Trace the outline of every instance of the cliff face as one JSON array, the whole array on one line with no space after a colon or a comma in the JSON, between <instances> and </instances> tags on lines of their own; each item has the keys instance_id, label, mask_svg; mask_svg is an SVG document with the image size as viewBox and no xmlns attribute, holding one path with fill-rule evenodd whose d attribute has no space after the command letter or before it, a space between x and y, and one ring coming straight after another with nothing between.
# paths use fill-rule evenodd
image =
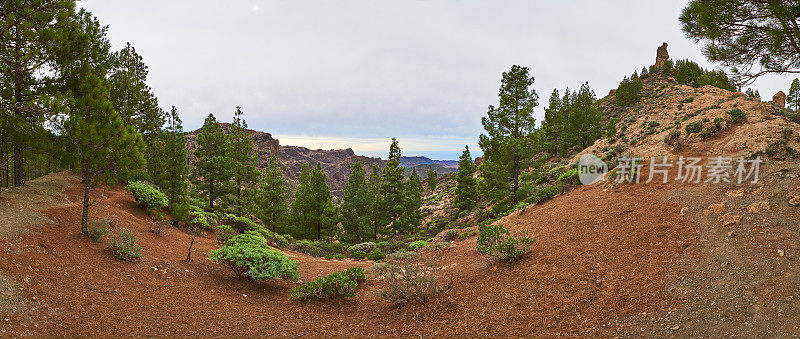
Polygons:
<instances>
[{"instance_id":1,"label":"cliff face","mask_svg":"<svg viewBox=\"0 0 800 339\"><path fill-rule=\"evenodd\" d=\"M303 163L307 162L313 167L320 163L326 175L326 180L332 194L337 198L341 198L346 183L349 177L351 165L357 160L361 161L369 175L373 164L377 164L381 167L385 166L386 160L370 157L356 155L351 148L327 150L313 149L297 146L283 146L269 133L247 129L245 133L252 138L254 149L258 157L257 166L261 170L268 165L269 159L273 154L277 155L278 161L291 192L294 192L298 184L297 179L300 173ZM416 169L418 174L424 179L430 169L436 171L440 176L457 170L457 161L447 160L443 161L430 159L423 157L401 157L401 165L406 168L406 178L411 174L412 169ZM194 152L196 148L196 139L199 129L186 134L187 153L190 163L194 161ZM220 123L226 133L230 132L230 123Z\"/></svg>"},{"instance_id":2,"label":"cliff face","mask_svg":"<svg viewBox=\"0 0 800 339\"><path fill-rule=\"evenodd\" d=\"M269 133L247 129L246 133L252 138L254 149L258 157L257 167L262 170L268 165L269 159L273 154L277 155L278 161L284 176L292 192L296 189L298 177L303 163L308 162L312 167L320 163L327 178L327 183L333 195L340 199L350 173L350 166L358 159L363 163L369 174L373 163L377 163L382 167L385 161L378 158L365 157L356 155L352 149L330 150L314 150L297 146L281 146L278 141ZM196 139L200 129L186 134L187 153L190 163L194 161L194 152L197 148ZM222 129L230 133L230 123L221 123Z\"/></svg>"}]
</instances>

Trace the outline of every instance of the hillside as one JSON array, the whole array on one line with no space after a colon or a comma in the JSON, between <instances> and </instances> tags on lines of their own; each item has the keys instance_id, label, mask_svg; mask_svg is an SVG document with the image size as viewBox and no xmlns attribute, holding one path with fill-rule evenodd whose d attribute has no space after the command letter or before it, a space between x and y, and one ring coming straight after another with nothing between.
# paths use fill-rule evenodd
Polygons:
<instances>
[{"instance_id":1,"label":"hillside","mask_svg":"<svg viewBox=\"0 0 800 339\"><path fill-rule=\"evenodd\" d=\"M285 179L290 186L290 190L294 191L297 185L297 179L303 163L307 162L313 166L319 162L326 174L326 180L331 193L340 199L350 173L351 165L357 160L362 162L368 171L375 162L382 168L386 161L379 158L369 157L356 155L352 148L327 150L319 149L313 149L297 146L280 145L279 140L272 137L270 133L246 129L246 134L253 140L253 144L257 157L257 168L262 169L268 165L269 159L272 155L276 154ZM453 161L431 160L425 157L401 157L401 165L407 168L406 176L410 175L412 169L416 170L419 175L423 177L432 169L441 175L453 172ZM197 146L195 140L200 131L199 129L186 134L186 144L188 156L190 162L194 160L194 152ZM221 122L221 126L226 133L230 132L231 124ZM455 170L457 170L457 162L455 162Z\"/></svg>"}]
</instances>

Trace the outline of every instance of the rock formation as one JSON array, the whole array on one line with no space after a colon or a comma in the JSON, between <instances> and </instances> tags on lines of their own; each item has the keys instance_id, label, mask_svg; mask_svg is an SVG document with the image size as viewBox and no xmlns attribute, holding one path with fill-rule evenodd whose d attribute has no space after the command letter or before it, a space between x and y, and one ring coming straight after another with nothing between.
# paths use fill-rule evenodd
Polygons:
<instances>
[{"instance_id":1,"label":"rock formation","mask_svg":"<svg viewBox=\"0 0 800 339\"><path fill-rule=\"evenodd\" d=\"M774 95L772 100L774 104L779 106L781 107L785 107L786 98L786 94L782 91L779 91Z\"/></svg>"},{"instance_id":2,"label":"rock formation","mask_svg":"<svg viewBox=\"0 0 800 339\"><path fill-rule=\"evenodd\" d=\"M668 45L665 41L657 50L656 59L654 66L657 68L663 66L664 62L669 59L669 55L667 49Z\"/></svg>"}]
</instances>

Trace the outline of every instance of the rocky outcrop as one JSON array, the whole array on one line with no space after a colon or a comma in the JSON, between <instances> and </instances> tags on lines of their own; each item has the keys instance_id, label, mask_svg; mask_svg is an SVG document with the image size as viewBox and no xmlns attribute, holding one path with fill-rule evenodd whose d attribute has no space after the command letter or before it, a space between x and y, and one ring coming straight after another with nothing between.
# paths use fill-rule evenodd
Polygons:
<instances>
[{"instance_id":1,"label":"rocky outcrop","mask_svg":"<svg viewBox=\"0 0 800 339\"><path fill-rule=\"evenodd\" d=\"M669 54L667 50L668 45L665 41L659 48L658 46L654 67L658 68L659 67L663 66L664 62L668 60L669 58Z\"/></svg>"},{"instance_id":2,"label":"rocky outcrop","mask_svg":"<svg viewBox=\"0 0 800 339\"><path fill-rule=\"evenodd\" d=\"M779 106L780 107L785 107L786 99L786 95L783 91L779 91L773 96L772 100L774 104Z\"/></svg>"}]
</instances>

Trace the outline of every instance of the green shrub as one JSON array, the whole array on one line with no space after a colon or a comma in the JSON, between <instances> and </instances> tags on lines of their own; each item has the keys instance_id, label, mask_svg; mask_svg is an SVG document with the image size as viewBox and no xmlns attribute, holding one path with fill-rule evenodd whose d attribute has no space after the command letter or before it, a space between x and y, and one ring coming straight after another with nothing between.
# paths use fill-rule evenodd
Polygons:
<instances>
[{"instance_id":1,"label":"green shrub","mask_svg":"<svg viewBox=\"0 0 800 339\"><path fill-rule=\"evenodd\" d=\"M782 129L781 134L783 140L789 140L793 137L794 133L794 132L791 128L787 126Z\"/></svg>"},{"instance_id":2,"label":"green shrub","mask_svg":"<svg viewBox=\"0 0 800 339\"><path fill-rule=\"evenodd\" d=\"M706 126L702 131L700 135L702 139L706 139L711 137L715 135L719 132L723 130L724 126L724 123L721 118L715 118L713 123Z\"/></svg>"},{"instance_id":3,"label":"green shrub","mask_svg":"<svg viewBox=\"0 0 800 339\"><path fill-rule=\"evenodd\" d=\"M94 241L99 241L109 233L110 227L110 221L107 219L101 219L97 220L90 220L88 227L88 236Z\"/></svg>"},{"instance_id":4,"label":"green shrub","mask_svg":"<svg viewBox=\"0 0 800 339\"><path fill-rule=\"evenodd\" d=\"M238 276L246 277L251 280L263 280L281 278L296 280L298 276L298 262L290 259L285 254L270 247L265 239L257 233L249 232L237 235L227 241L223 247L209 252L209 259L222 263L231 269Z\"/></svg>"},{"instance_id":5,"label":"green shrub","mask_svg":"<svg viewBox=\"0 0 800 339\"><path fill-rule=\"evenodd\" d=\"M573 168L564 172L559 175L556 181L558 183L562 183L568 185L575 185L579 183L579 176L577 168Z\"/></svg>"},{"instance_id":6,"label":"green shrub","mask_svg":"<svg viewBox=\"0 0 800 339\"><path fill-rule=\"evenodd\" d=\"M730 122L733 124L737 124L744 123L747 121L747 117L745 113L740 109L736 108L731 110L728 113L731 119Z\"/></svg>"},{"instance_id":7,"label":"green shrub","mask_svg":"<svg viewBox=\"0 0 800 339\"><path fill-rule=\"evenodd\" d=\"M413 250L417 250L424 247L428 245L428 241L422 240L418 240L408 244L408 247Z\"/></svg>"},{"instance_id":8,"label":"green shrub","mask_svg":"<svg viewBox=\"0 0 800 339\"><path fill-rule=\"evenodd\" d=\"M531 196L526 199L525 202L531 204L537 204L548 200L556 195L560 193L560 189L555 186L548 186L538 190Z\"/></svg>"},{"instance_id":9,"label":"green shrub","mask_svg":"<svg viewBox=\"0 0 800 339\"><path fill-rule=\"evenodd\" d=\"M114 256L119 259L129 261L134 261L138 259L142 256L141 247L137 245L135 236L129 229L122 229L112 237L111 248Z\"/></svg>"},{"instance_id":10,"label":"green shrub","mask_svg":"<svg viewBox=\"0 0 800 339\"><path fill-rule=\"evenodd\" d=\"M230 239L234 237L237 233L231 226L227 225L218 225L216 228L216 236L218 244L223 245Z\"/></svg>"},{"instance_id":11,"label":"green shrub","mask_svg":"<svg viewBox=\"0 0 800 339\"><path fill-rule=\"evenodd\" d=\"M382 298L395 302L419 301L424 302L436 295L442 294L452 289L452 277L449 284L442 284L437 261L438 256L425 257L416 252L401 251L387 255L383 263L377 263L371 268L372 272L378 276L379 280L384 281L387 286L379 291Z\"/></svg>"},{"instance_id":12,"label":"green shrub","mask_svg":"<svg viewBox=\"0 0 800 339\"><path fill-rule=\"evenodd\" d=\"M223 218L220 218L222 222L231 226L235 229L240 232L251 231L255 231L259 229L260 225L250 219L246 217L239 217L232 214L225 214Z\"/></svg>"},{"instance_id":13,"label":"green shrub","mask_svg":"<svg viewBox=\"0 0 800 339\"><path fill-rule=\"evenodd\" d=\"M480 253L487 254L506 260L511 261L515 260L527 253L534 241L531 239L523 236L519 237L515 237L511 236L507 228L499 224L485 225L479 228L479 236L477 240L476 248Z\"/></svg>"},{"instance_id":14,"label":"green shrub","mask_svg":"<svg viewBox=\"0 0 800 339\"><path fill-rule=\"evenodd\" d=\"M361 243L353 245L347 248L349 252L353 253L357 251L362 251L366 253L370 252L376 248L376 243L372 242L363 242L365 243Z\"/></svg>"},{"instance_id":15,"label":"green shrub","mask_svg":"<svg viewBox=\"0 0 800 339\"><path fill-rule=\"evenodd\" d=\"M789 113L785 116L787 117L789 121L800 124L800 113L796 112L791 112L793 113Z\"/></svg>"},{"instance_id":16,"label":"green shrub","mask_svg":"<svg viewBox=\"0 0 800 339\"><path fill-rule=\"evenodd\" d=\"M660 123L656 121L651 121L650 123L649 121L648 127L652 128L656 128L656 127L660 126Z\"/></svg>"},{"instance_id":17,"label":"green shrub","mask_svg":"<svg viewBox=\"0 0 800 339\"><path fill-rule=\"evenodd\" d=\"M300 240L295 243L293 247L296 251L307 254L313 256L321 256L323 252L319 247L319 243L303 239L305 240Z\"/></svg>"},{"instance_id":18,"label":"green shrub","mask_svg":"<svg viewBox=\"0 0 800 339\"><path fill-rule=\"evenodd\" d=\"M368 253L367 256L368 259L374 261L378 261L383 260L386 255L385 253L381 251L376 249L371 252Z\"/></svg>"},{"instance_id":19,"label":"green shrub","mask_svg":"<svg viewBox=\"0 0 800 339\"><path fill-rule=\"evenodd\" d=\"M200 211L201 212L194 211L189 213L189 226L193 228L210 230L213 226L217 225L217 220L216 216L212 213Z\"/></svg>"},{"instance_id":20,"label":"green shrub","mask_svg":"<svg viewBox=\"0 0 800 339\"><path fill-rule=\"evenodd\" d=\"M359 283L366 280L366 272L363 268L357 267L352 267L342 271L333 273L327 276L321 277L308 282L291 290L290 295L292 299L302 299L313 298L324 299L337 296L343 298L355 296L355 291Z\"/></svg>"},{"instance_id":21,"label":"green shrub","mask_svg":"<svg viewBox=\"0 0 800 339\"><path fill-rule=\"evenodd\" d=\"M134 198L139 205L150 209L159 209L167 207L169 203L167 196L156 188L144 182L136 181L130 181L126 188L131 192Z\"/></svg>"},{"instance_id":22,"label":"green shrub","mask_svg":"<svg viewBox=\"0 0 800 339\"><path fill-rule=\"evenodd\" d=\"M698 121L694 121L694 122L689 123L685 126L685 130L688 136L689 135L695 133L700 133L703 129L703 123Z\"/></svg>"},{"instance_id":23,"label":"green shrub","mask_svg":"<svg viewBox=\"0 0 800 339\"><path fill-rule=\"evenodd\" d=\"M276 233L269 230L265 227L261 225L256 224L252 227L256 227L253 231L259 234L270 244L276 247L284 248L289 245L288 239L284 236Z\"/></svg>"},{"instance_id":24,"label":"green shrub","mask_svg":"<svg viewBox=\"0 0 800 339\"><path fill-rule=\"evenodd\" d=\"M352 258L358 260L363 260L367 255L367 253L363 251L359 250L352 253Z\"/></svg>"}]
</instances>

